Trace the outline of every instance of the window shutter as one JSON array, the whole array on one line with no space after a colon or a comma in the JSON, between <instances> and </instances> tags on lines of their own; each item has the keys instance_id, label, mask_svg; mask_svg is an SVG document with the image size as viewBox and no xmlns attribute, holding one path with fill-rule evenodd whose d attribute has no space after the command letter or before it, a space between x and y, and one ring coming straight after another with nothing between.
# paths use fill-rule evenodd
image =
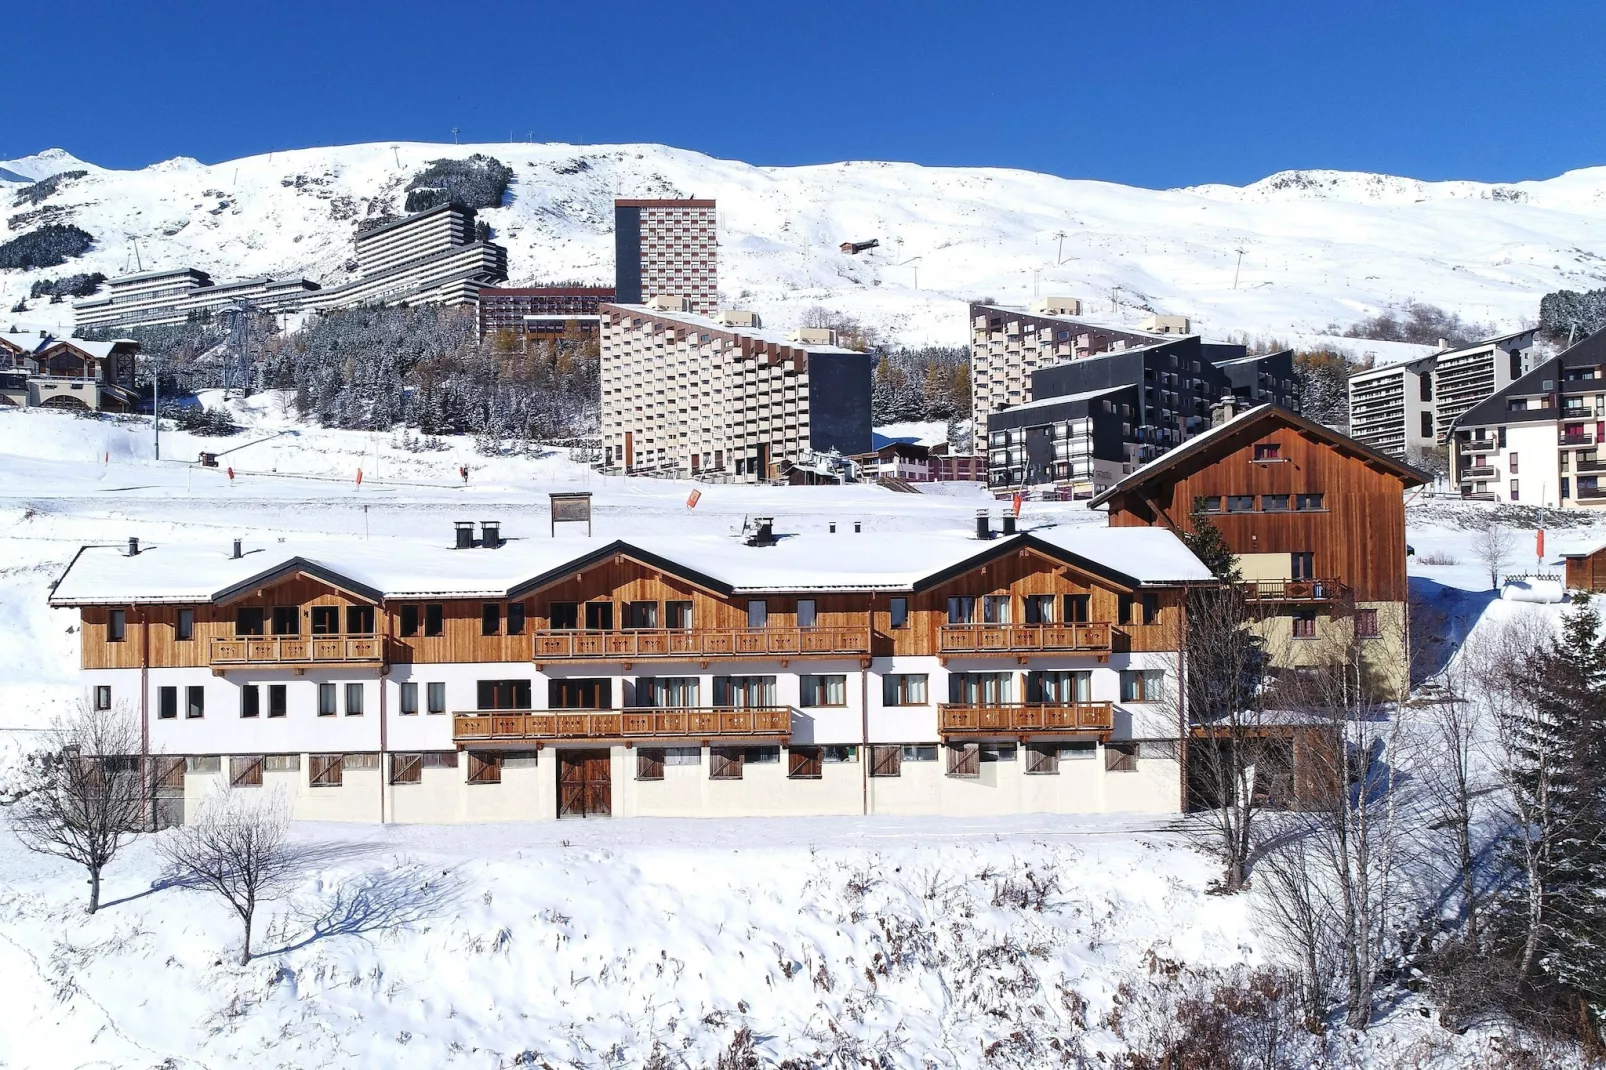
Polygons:
<instances>
[{"instance_id":1,"label":"window shutter","mask_svg":"<svg viewBox=\"0 0 1606 1070\"><path fill-rule=\"evenodd\" d=\"M1136 771L1137 745L1132 743L1107 743L1105 747L1106 770L1112 772L1127 772Z\"/></svg>"},{"instance_id":2,"label":"window shutter","mask_svg":"<svg viewBox=\"0 0 1606 1070\"><path fill-rule=\"evenodd\" d=\"M468 782L478 784L501 784L501 755L470 751L468 755Z\"/></svg>"},{"instance_id":3,"label":"window shutter","mask_svg":"<svg viewBox=\"0 0 1606 1070\"><path fill-rule=\"evenodd\" d=\"M1057 774L1058 754L1058 746L1052 744L1048 745L1034 744L1026 747L1026 766L1025 773L1030 774Z\"/></svg>"},{"instance_id":4,"label":"window shutter","mask_svg":"<svg viewBox=\"0 0 1606 1070\"><path fill-rule=\"evenodd\" d=\"M231 786L262 786L263 756L231 756L230 763Z\"/></svg>"},{"instance_id":5,"label":"window shutter","mask_svg":"<svg viewBox=\"0 0 1606 1070\"><path fill-rule=\"evenodd\" d=\"M339 754L318 755L309 755L309 785L314 786L341 786L343 782L343 766L344 756Z\"/></svg>"},{"instance_id":6,"label":"window shutter","mask_svg":"<svg viewBox=\"0 0 1606 1070\"><path fill-rule=\"evenodd\" d=\"M660 748L637 748L637 780L664 780L664 751Z\"/></svg>"},{"instance_id":7,"label":"window shutter","mask_svg":"<svg viewBox=\"0 0 1606 1070\"><path fill-rule=\"evenodd\" d=\"M980 765L978 743L948 744L948 775L953 777L972 778L979 777Z\"/></svg>"},{"instance_id":8,"label":"window shutter","mask_svg":"<svg viewBox=\"0 0 1606 1070\"><path fill-rule=\"evenodd\" d=\"M413 753L396 753L391 756L391 781L392 785L421 783L422 754Z\"/></svg>"},{"instance_id":9,"label":"window shutter","mask_svg":"<svg viewBox=\"0 0 1606 1070\"><path fill-rule=\"evenodd\" d=\"M871 748L872 754L871 776L882 777L895 777L901 774L902 745L876 745Z\"/></svg>"},{"instance_id":10,"label":"window shutter","mask_svg":"<svg viewBox=\"0 0 1606 1070\"><path fill-rule=\"evenodd\" d=\"M798 779L819 779L822 775L822 755L819 747L789 747L788 751L789 761L789 778Z\"/></svg>"},{"instance_id":11,"label":"window shutter","mask_svg":"<svg viewBox=\"0 0 1606 1070\"><path fill-rule=\"evenodd\" d=\"M710 779L742 779L742 771L743 765L741 749L713 748L710 753Z\"/></svg>"}]
</instances>

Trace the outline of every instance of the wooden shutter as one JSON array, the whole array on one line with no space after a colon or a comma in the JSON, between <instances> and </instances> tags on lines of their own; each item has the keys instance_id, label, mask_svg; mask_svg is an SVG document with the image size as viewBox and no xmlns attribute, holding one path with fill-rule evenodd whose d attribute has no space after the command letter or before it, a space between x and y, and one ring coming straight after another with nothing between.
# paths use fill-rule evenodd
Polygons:
<instances>
[{"instance_id":1,"label":"wooden shutter","mask_svg":"<svg viewBox=\"0 0 1606 1070\"><path fill-rule=\"evenodd\" d=\"M637 748L637 779L651 781L664 780L664 750L660 748Z\"/></svg>"},{"instance_id":2,"label":"wooden shutter","mask_svg":"<svg viewBox=\"0 0 1606 1070\"><path fill-rule=\"evenodd\" d=\"M262 786L263 781L263 770L264 760L263 756L231 756L230 761L231 786L244 787Z\"/></svg>"},{"instance_id":3,"label":"wooden shutter","mask_svg":"<svg viewBox=\"0 0 1606 1070\"><path fill-rule=\"evenodd\" d=\"M1136 771L1137 745L1132 743L1106 743L1105 748L1106 770L1113 772L1129 772Z\"/></svg>"},{"instance_id":4,"label":"wooden shutter","mask_svg":"<svg viewBox=\"0 0 1606 1070\"><path fill-rule=\"evenodd\" d=\"M499 784L501 780L501 755L483 752L468 751L468 782L472 784Z\"/></svg>"},{"instance_id":5,"label":"wooden shutter","mask_svg":"<svg viewBox=\"0 0 1606 1070\"><path fill-rule=\"evenodd\" d=\"M1026 764L1025 773L1030 774L1052 774L1057 773L1058 751L1057 745L1034 744L1026 746Z\"/></svg>"},{"instance_id":6,"label":"wooden shutter","mask_svg":"<svg viewBox=\"0 0 1606 1070\"><path fill-rule=\"evenodd\" d=\"M980 765L978 743L948 744L948 775L953 777L972 778L979 777Z\"/></svg>"},{"instance_id":7,"label":"wooden shutter","mask_svg":"<svg viewBox=\"0 0 1606 1070\"><path fill-rule=\"evenodd\" d=\"M789 768L788 777L794 779L819 779L822 775L822 753L820 747L788 747Z\"/></svg>"},{"instance_id":8,"label":"wooden shutter","mask_svg":"<svg viewBox=\"0 0 1606 1070\"><path fill-rule=\"evenodd\" d=\"M170 758L157 756L153 761L155 772L153 790L157 797L182 797L184 793L186 766L184 757Z\"/></svg>"},{"instance_id":9,"label":"wooden shutter","mask_svg":"<svg viewBox=\"0 0 1606 1070\"><path fill-rule=\"evenodd\" d=\"M895 777L900 775L902 750L901 745L876 745L871 748L871 766L870 775L877 777Z\"/></svg>"},{"instance_id":10,"label":"wooden shutter","mask_svg":"<svg viewBox=\"0 0 1606 1070\"><path fill-rule=\"evenodd\" d=\"M391 755L391 784L396 785L421 783L421 772L423 761L423 755L415 753L396 753Z\"/></svg>"},{"instance_id":11,"label":"wooden shutter","mask_svg":"<svg viewBox=\"0 0 1606 1070\"><path fill-rule=\"evenodd\" d=\"M340 754L330 754L318 755L309 755L309 785L314 786L341 786L343 782L343 768L344 756Z\"/></svg>"},{"instance_id":12,"label":"wooden shutter","mask_svg":"<svg viewBox=\"0 0 1606 1070\"><path fill-rule=\"evenodd\" d=\"M727 779L742 779L742 750L735 748L711 748L710 753L710 779L718 780Z\"/></svg>"}]
</instances>

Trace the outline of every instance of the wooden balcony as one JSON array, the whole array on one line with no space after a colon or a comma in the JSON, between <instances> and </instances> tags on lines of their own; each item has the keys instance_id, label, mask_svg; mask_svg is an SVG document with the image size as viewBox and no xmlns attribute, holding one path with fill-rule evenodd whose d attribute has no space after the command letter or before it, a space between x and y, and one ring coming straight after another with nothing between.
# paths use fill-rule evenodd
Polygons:
<instances>
[{"instance_id":1,"label":"wooden balcony","mask_svg":"<svg viewBox=\"0 0 1606 1070\"><path fill-rule=\"evenodd\" d=\"M532 635L533 661L578 660L628 661L658 658L698 658L744 656L867 656L870 651L870 628L819 628L795 629L654 629L603 631L568 629L538 630Z\"/></svg>"},{"instance_id":2,"label":"wooden balcony","mask_svg":"<svg viewBox=\"0 0 1606 1070\"><path fill-rule=\"evenodd\" d=\"M939 632L939 653L971 653L1085 652L1106 655L1112 650L1112 626L1106 622L1080 624L997 624L943 625Z\"/></svg>"},{"instance_id":3,"label":"wooden balcony","mask_svg":"<svg viewBox=\"0 0 1606 1070\"><path fill-rule=\"evenodd\" d=\"M485 711L454 713L453 738L457 744L484 742L541 742L575 740L696 739L775 737L785 739L791 730L791 710L786 707L680 707L609 710Z\"/></svg>"},{"instance_id":4,"label":"wooden balcony","mask_svg":"<svg viewBox=\"0 0 1606 1070\"><path fill-rule=\"evenodd\" d=\"M210 645L210 664L214 669L235 666L302 666L324 664L383 664L384 639L378 636L347 637L335 636L253 636L229 638L214 637Z\"/></svg>"},{"instance_id":5,"label":"wooden balcony","mask_svg":"<svg viewBox=\"0 0 1606 1070\"><path fill-rule=\"evenodd\" d=\"M1114 727L1112 702L1062 703L1010 703L990 705L944 704L939 705L939 732L945 735L986 735L1057 732L1110 732Z\"/></svg>"},{"instance_id":6,"label":"wooden balcony","mask_svg":"<svg viewBox=\"0 0 1606 1070\"><path fill-rule=\"evenodd\" d=\"M1316 603L1331 602L1342 598L1348 590L1344 584L1332 579L1307 580L1303 579L1262 579L1243 582L1242 587L1248 600L1252 602L1285 602Z\"/></svg>"}]
</instances>

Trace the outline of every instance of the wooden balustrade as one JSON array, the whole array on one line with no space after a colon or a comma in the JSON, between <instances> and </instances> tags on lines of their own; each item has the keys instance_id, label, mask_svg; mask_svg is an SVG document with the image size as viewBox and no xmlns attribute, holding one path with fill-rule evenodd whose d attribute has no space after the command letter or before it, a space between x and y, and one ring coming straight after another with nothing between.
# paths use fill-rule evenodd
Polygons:
<instances>
[{"instance_id":1,"label":"wooden balustrade","mask_svg":"<svg viewBox=\"0 0 1606 1070\"><path fill-rule=\"evenodd\" d=\"M1108 654L1112 646L1112 626L1108 623L1062 623L1058 624L945 624L939 630L939 651L943 653L992 652L1006 653L1025 652L1088 652Z\"/></svg>"},{"instance_id":2,"label":"wooden balustrade","mask_svg":"<svg viewBox=\"0 0 1606 1070\"><path fill-rule=\"evenodd\" d=\"M1344 584L1332 579L1262 579L1246 581L1241 585L1247 598L1255 602L1329 602L1342 598L1347 590Z\"/></svg>"},{"instance_id":3,"label":"wooden balustrade","mask_svg":"<svg viewBox=\"0 0 1606 1070\"><path fill-rule=\"evenodd\" d=\"M773 736L786 737L791 731L791 710L786 707L676 707L611 710L478 711L454 714L453 732L454 742L588 740L662 738L701 738Z\"/></svg>"},{"instance_id":4,"label":"wooden balustrade","mask_svg":"<svg viewBox=\"0 0 1606 1070\"><path fill-rule=\"evenodd\" d=\"M1109 732L1114 728L1112 703L1106 701L1071 703L1006 703L989 705L939 704L939 731L945 735L964 734L1004 734L1034 732Z\"/></svg>"},{"instance_id":5,"label":"wooden balustrade","mask_svg":"<svg viewBox=\"0 0 1606 1070\"><path fill-rule=\"evenodd\" d=\"M210 644L210 664L215 667L235 665L302 665L324 663L344 664L357 663L382 663L384 642L380 636L348 637L330 636L251 636L230 638L214 637Z\"/></svg>"},{"instance_id":6,"label":"wooden balustrade","mask_svg":"<svg viewBox=\"0 0 1606 1070\"><path fill-rule=\"evenodd\" d=\"M797 629L655 629L604 631L569 629L540 629L532 634L532 656L535 661L574 659L609 660L721 656L800 656L867 655L870 650L870 629L824 627Z\"/></svg>"}]
</instances>

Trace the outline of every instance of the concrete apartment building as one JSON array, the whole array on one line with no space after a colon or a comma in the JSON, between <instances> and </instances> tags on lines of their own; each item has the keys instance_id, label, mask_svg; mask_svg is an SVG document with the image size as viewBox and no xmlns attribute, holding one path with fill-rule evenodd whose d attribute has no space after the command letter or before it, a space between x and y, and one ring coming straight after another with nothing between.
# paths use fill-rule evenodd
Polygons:
<instances>
[{"instance_id":1,"label":"concrete apartment building","mask_svg":"<svg viewBox=\"0 0 1606 1070\"><path fill-rule=\"evenodd\" d=\"M658 296L685 297L690 303L690 312L711 316L718 308L717 214L715 200L615 199L616 300L622 304L643 304Z\"/></svg>"},{"instance_id":2,"label":"concrete apartment building","mask_svg":"<svg viewBox=\"0 0 1606 1070\"><path fill-rule=\"evenodd\" d=\"M1349 379L1350 433L1359 441L1398 458L1408 458L1445 444L1456 421L1465 413L1520 377L1533 362L1535 331L1525 330L1484 340L1467 347L1450 348L1441 340L1441 352L1354 373Z\"/></svg>"},{"instance_id":3,"label":"concrete apartment building","mask_svg":"<svg viewBox=\"0 0 1606 1070\"><path fill-rule=\"evenodd\" d=\"M600 305L616 301L615 288L602 286L553 285L549 286L512 288L486 287L481 289L478 301L478 333L482 339L493 332L506 331L527 339L573 334L596 335L600 319Z\"/></svg>"},{"instance_id":4,"label":"concrete apartment building","mask_svg":"<svg viewBox=\"0 0 1606 1070\"><path fill-rule=\"evenodd\" d=\"M0 408L11 406L22 408L41 407L74 410L128 412L137 407L135 364L141 346L133 340L91 341L75 338L59 338L44 332L0 332Z\"/></svg>"},{"instance_id":5,"label":"concrete apartment building","mask_svg":"<svg viewBox=\"0 0 1606 1070\"><path fill-rule=\"evenodd\" d=\"M833 344L834 338L810 341L763 329L756 314L726 310L710 317L691 312L688 299L660 296L648 304L602 304L601 419L605 464L630 472L696 475L753 482L774 478L777 464L833 451L845 456L867 452L871 444L871 357Z\"/></svg>"},{"instance_id":6,"label":"concrete apartment building","mask_svg":"<svg viewBox=\"0 0 1606 1070\"><path fill-rule=\"evenodd\" d=\"M762 537L503 538L498 531L456 550L449 539L227 546L165 540L159 548L84 546L52 589L51 605L80 613L81 680L95 703L139 718L157 826L184 822L218 783L286 791L297 819L429 823L649 816L1175 812L1183 808L1184 664L1176 648L1188 585L1211 577L1173 532L1076 526L997 537L984 533L814 534Z\"/></svg>"},{"instance_id":7,"label":"concrete apartment building","mask_svg":"<svg viewBox=\"0 0 1606 1070\"><path fill-rule=\"evenodd\" d=\"M207 319L232 304L243 302L258 310L268 312L292 311L320 289L317 283L303 278L275 279L268 277L217 283L205 272L192 268L177 268L109 279L103 292L73 302L77 330L109 329L176 324L199 319Z\"/></svg>"},{"instance_id":8,"label":"concrete apartment building","mask_svg":"<svg viewBox=\"0 0 1606 1070\"><path fill-rule=\"evenodd\" d=\"M1606 440L1606 330L1587 337L1555 357L1542 362L1499 391L1461 414L1450 428L1451 478L1464 496L1502 502L1522 502L1554 507L1606 507L1606 456L1601 449Z\"/></svg>"}]
</instances>

